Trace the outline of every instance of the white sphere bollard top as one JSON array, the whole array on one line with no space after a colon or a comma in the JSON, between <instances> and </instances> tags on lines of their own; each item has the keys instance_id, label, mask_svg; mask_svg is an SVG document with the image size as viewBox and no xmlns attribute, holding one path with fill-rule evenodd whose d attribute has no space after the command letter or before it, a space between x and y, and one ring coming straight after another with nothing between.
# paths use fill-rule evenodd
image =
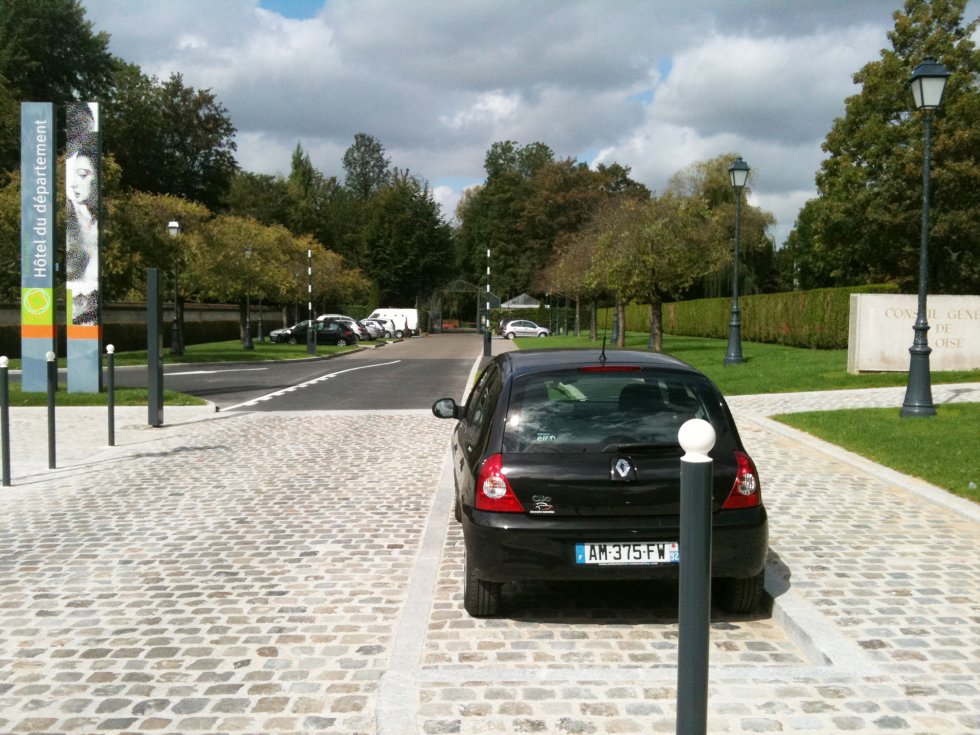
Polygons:
<instances>
[{"instance_id":1,"label":"white sphere bollard top","mask_svg":"<svg viewBox=\"0 0 980 735\"><path fill-rule=\"evenodd\" d=\"M0 368L7 368L9 363L8 357L4 356L3 356L1 357L0 358Z\"/></svg>"},{"instance_id":2,"label":"white sphere bollard top","mask_svg":"<svg viewBox=\"0 0 980 735\"><path fill-rule=\"evenodd\" d=\"M110 344L106 346L106 352L109 354L114 354L115 349L114 345Z\"/></svg>"},{"instance_id":3,"label":"white sphere bollard top","mask_svg":"<svg viewBox=\"0 0 980 735\"><path fill-rule=\"evenodd\" d=\"M708 454L714 446L716 439L715 431L710 423L702 419L690 419L681 426L678 432L678 440L685 453L681 461L696 462L712 462Z\"/></svg>"},{"instance_id":4,"label":"white sphere bollard top","mask_svg":"<svg viewBox=\"0 0 980 735\"><path fill-rule=\"evenodd\" d=\"M55 352L51 351L47 351L45 355L46 359L47 362L51 362L55 361L56 357L56 356Z\"/></svg>"}]
</instances>

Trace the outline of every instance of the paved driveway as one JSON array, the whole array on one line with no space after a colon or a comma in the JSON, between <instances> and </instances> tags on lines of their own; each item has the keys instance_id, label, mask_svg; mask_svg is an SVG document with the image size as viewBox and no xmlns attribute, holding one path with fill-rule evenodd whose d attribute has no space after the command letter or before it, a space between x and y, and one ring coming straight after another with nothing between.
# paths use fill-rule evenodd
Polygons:
<instances>
[{"instance_id":1,"label":"paved driveway","mask_svg":"<svg viewBox=\"0 0 980 735\"><path fill-rule=\"evenodd\" d=\"M677 640L676 589L670 585L508 586L510 617L476 621L463 614L459 595L461 538L450 516L451 478L445 471L450 424L421 411L384 412L230 413L147 433L122 421L120 446L70 460L63 469L24 476L0 495L0 732L279 733L674 733ZM773 609L746 616L715 615L712 626L709 732L976 733L980 728L980 516L976 507L814 441L764 418L785 404L819 399L783 396L733 399L744 439L759 464L772 523L767 588L774 597ZM901 403L901 390L823 395L820 404ZM362 448L381 444L391 451L370 460ZM980 401L980 385L957 397ZM956 391L939 386L937 401Z\"/></svg>"}]
</instances>

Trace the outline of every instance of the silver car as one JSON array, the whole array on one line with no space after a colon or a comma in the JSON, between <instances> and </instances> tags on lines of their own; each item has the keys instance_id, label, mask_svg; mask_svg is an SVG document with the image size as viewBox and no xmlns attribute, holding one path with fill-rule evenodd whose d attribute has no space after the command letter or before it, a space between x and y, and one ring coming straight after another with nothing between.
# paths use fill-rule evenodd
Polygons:
<instances>
[{"instance_id":1,"label":"silver car","mask_svg":"<svg viewBox=\"0 0 980 735\"><path fill-rule=\"evenodd\" d=\"M529 320L513 320L506 323L502 330L503 336L508 339L513 339L516 337L544 337L549 336L550 330Z\"/></svg>"}]
</instances>

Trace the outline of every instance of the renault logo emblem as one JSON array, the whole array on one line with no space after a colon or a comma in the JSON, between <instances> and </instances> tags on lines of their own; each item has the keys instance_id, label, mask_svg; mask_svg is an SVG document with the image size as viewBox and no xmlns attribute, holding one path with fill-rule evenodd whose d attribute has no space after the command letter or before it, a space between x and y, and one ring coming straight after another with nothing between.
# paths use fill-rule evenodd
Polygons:
<instances>
[{"instance_id":1,"label":"renault logo emblem","mask_svg":"<svg viewBox=\"0 0 980 735\"><path fill-rule=\"evenodd\" d=\"M613 461L611 471L612 479L629 482L636 479L636 470L632 460L626 457L619 457Z\"/></svg>"}]
</instances>

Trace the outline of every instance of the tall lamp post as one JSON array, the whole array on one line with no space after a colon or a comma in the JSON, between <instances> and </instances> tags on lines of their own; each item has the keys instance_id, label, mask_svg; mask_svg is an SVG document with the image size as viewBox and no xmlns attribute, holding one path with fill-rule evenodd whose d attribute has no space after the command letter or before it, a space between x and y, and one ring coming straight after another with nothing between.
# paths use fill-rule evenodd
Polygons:
<instances>
[{"instance_id":1,"label":"tall lamp post","mask_svg":"<svg viewBox=\"0 0 980 735\"><path fill-rule=\"evenodd\" d=\"M741 345L741 333L740 312L738 300L739 296L739 274L740 218L740 205L742 194L742 190L746 183L751 168L739 157L729 167L730 180L736 195L735 239L734 246L733 277L733 296L729 326L727 352L724 359L724 365L739 364L744 362Z\"/></svg>"},{"instance_id":2,"label":"tall lamp post","mask_svg":"<svg viewBox=\"0 0 980 735\"><path fill-rule=\"evenodd\" d=\"M914 70L910 81L915 107L924 111L924 144L923 195L920 250L917 318L913 328L914 332L913 345L909 348L910 364L906 396L900 413L901 417L930 417L937 414L932 400L929 358L932 349L928 346L927 295L930 182L931 123L933 111L940 106L949 73L943 64L928 56Z\"/></svg>"},{"instance_id":3,"label":"tall lamp post","mask_svg":"<svg viewBox=\"0 0 980 735\"><path fill-rule=\"evenodd\" d=\"M184 351L180 326L179 311L179 290L178 286L179 268L178 256L175 253L173 270L174 274L174 299L170 354L173 356L183 355ZM180 226L178 221L170 221L167 226L168 232L171 238L175 241L180 232Z\"/></svg>"},{"instance_id":4,"label":"tall lamp post","mask_svg":"<svg viewBox=\"0 0 980 735\"><path fill-rule=\"evenodd\" d=\"M245 324L245 331L244 350L253 350L254 346L251 335L250 306L250 259L252 252L251 246L245 248L246 274L246 301Z\"/></svg>"}]
</instances>

